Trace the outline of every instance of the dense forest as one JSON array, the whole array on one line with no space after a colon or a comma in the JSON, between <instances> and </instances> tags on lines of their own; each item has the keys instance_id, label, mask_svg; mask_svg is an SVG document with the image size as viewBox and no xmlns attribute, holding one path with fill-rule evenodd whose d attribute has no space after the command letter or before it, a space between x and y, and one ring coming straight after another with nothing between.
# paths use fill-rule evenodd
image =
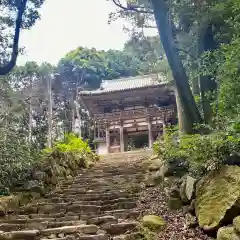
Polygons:
<instances>
[{"instance_id":1,"label":"dense forest","mask_svg":"<svg viewBox=\"0 0 240 240\"><path fill-rule=\"evenodd\" d=\"M198 143L198 148L206 147L206 152L211 152L211 158L218 154L218 159L229 151L237 154L239 145L239 87L239 50L240 46L239 23L240 2L236 0L196 1L133 0L129 1L112 0L118 10L109 14L109 22L122 18L130 22L131 27L127 30L132 35L122 50L114 50L102 51L94 49L88 49L81 46L62 57L56 66L46 63L39 65L34 62L28 62L23 66L15 66L18 54L24 54L24 50L19 48L20 30L25 29L30 29L39 18L39 9L45 0L21 0L19 4L14 1L2 1L0 5L7 14L1 17L1 63L0 73L1 77L1 120L0 125L2 161L8 161L9 169L20 156L24 156L18 163L20 167L36 154L36 149L42 149L47 146L52 146L52 141L72 131L77 114L81 114L83 127L80 132L84 138L91 138L90 121L86 121L89 114L75 103L77 87L88 89L98 88L102 80L122 77L135 76L140 74L159 73L163 74L175 85L178 110L179 132L184 136L199 133L194 141ZM156 28L160 34L154 37L144 36L144 30L148 28ZM176 151L189 155L193 154L184 152L187 147L185 145ZM196 161L202 161L206 164L205 160L196 157ZM210 142L207 148L203 142ZM224 147L223 153L218 152ZM215 131L218 135L216 141Z\"/></svg>"}]
</instances>

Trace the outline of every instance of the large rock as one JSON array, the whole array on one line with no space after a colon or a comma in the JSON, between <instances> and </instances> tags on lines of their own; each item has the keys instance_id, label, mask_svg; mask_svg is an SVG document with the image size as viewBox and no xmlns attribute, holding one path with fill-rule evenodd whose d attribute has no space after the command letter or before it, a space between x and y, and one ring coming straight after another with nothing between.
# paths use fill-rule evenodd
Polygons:
<instances>
[{"instance_id":1,"label":"large rock","mask_svg":"<svg viewBox=\"0 0 240 240\"><path fill-rule=\"evenodd\" d=\"M168 200L168 207L172 210L177 210L181 208L183 204L181 200L178 198L174 198L170 197Z\"/></svg>"},{"instance_id":2,"label":"large rock","mask_svg":"<svg viewBox=\"0 0 240 240\"><path fill-rule=\"evenodd\" d=\"M180 192L181 198L184 203L190 203L188 202L194 198L196 185L197 180L196 179L188 175L184 177L180 188Z\"/></svg>"},{"instance_id":3,"label":"large rock","mask_svg":"<svg viewBox=\"0 0 240 240\"><path fill-rule=\"evenodd\" d=\"M193 228L197 227L198 223L197 222L197 218L191 214L189 213L188 212L185 216L185 223L188 228Z\"/></svg>"},{"instance_id":4,"label":"large rock","mask_svg":"<svg viewBox=\"0 0 240 240\"><path fill-rule=\"evenodd\" d=\"M17 209L19 206L19 198L17 196L13 196L13 195L11 196L6 196L0 197L0 216L5 216L5 214L9 211L11 211Z\"/></svg>"},{"instance_id":5,"label":"large rock","mask_svg":"<svg viewBox=\"0 0 240 240\"><path fill-rule=\"evenodd\" d=\"M159 171L160 171L163 178L166 177L174 176L177 177L181 177L185 175L188 170L188 162L183 159L177 158L172 158L174 159L170 159L167 163L164 163L161 167Z\"/></svg>"},{"instance_id":6,"label":"large rock","mask_svg":"<svg viewBox=\"0 0 240 240\"><path fill-rule=\"evenodd\" d=\"M234 227L223 227L219 229L217 233L217 240L240 240L240 235L235 231Z\"/></svg>"},{"instance_id":7,"label":"large rock","mask_svg":"<svg viewBox=\"0 0 240 240\"><path fill-rule=\"evenodd\" d=\"M233 224L233 225L238 232L240 233L240 216L239 216L235 218L234 217Z\"/></svg>"},{"instance_id":8,"label":"large rock","mask_svg":"<svg viewBox=\"0 0 240 240\"><path fill-rule=\"evenodd\" d=\"M44 181L45 177L46 173L45 175L45 172L38 170L34 170L32 174L32 178L33 180Z\"/></svg>"},{"instance_id":9,"label":"large rock","mask_svg":"<svg viewBox=\"0 0 240 240\"><path fill-rule=\"evenodd\" d=\"M148 170L151 172L158 171L160 169L162 165L162 161L160 159L156 158L157 159L153 159L151 164L148 166Z\"/></svg>"},{"instance_id":10,"label":"large rock","mask_svg":"<svg viewBox=\"0 0 240 240\"><path fill-rule=\"evenodd\" d=\"M240 197L240 167L236 166L223 166L220 170L211 173L199 181L197 185L196 192L196 201L195 205L196 215L198 219L199 225L205 230L213 230L219 226L220 222L225 221L231 221L239 212L240 208L232 210L237 201Z\"/></svg>"},{"instance_id":11,"label":"large rock","mask_svg":"<svg viewBox=\"0 0 240 240\"><path fill-rule=\"evenodd\" d=\"M148 215L144 216L142 220L143 224L143 226L144 226L148 228L153 231L161 230L165 227L167 223L166 222L162 217L154 215Z\"/></svg>"},{"instance_id":12,"label":"large rock","mask_svg":"<svg viewBox=\"0 0 240 240\"><path fill-rule=\"evenodd\" d=\"M45 192L45 190L44 185L42 181L32 180L28 181L28 182L24 184L24 189L28 191L37 193L44 194Z\"/></svg>"}]
</instances>

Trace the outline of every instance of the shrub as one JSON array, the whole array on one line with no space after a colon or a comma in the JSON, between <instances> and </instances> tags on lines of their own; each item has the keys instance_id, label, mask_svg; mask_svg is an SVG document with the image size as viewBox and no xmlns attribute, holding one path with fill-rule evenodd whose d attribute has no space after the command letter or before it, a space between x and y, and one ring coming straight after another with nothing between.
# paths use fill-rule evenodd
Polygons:
<instances>
[{"instance_id":1,"label":"shrub","mask_svg":"<svg viewBox=\"0 0 240 240\"><path fill-rule=\"evenodd\" d=\"M49 149L49 148L43 150L43 158L46 159L44 162L49 163L53 166L57 176L65 175L68 173L57 170L57 168L63 168L70 173L74 173L77 168L83 167L87 167L91 165L95 161L99 158L91 150L88 142L83 140L72 133L68 133L70 134L66 134L64 140L56 142L53 147L54 148Z\"/></svg>"},{"instance_id":2,"label":"shrub","mask_svg":"<svg viewBox=\"0 0 240 240\"><path fill-rule=\"evenodd\" d=\"M76 174L76 170L83 167L89 167L94 161L98 160L98 156L92 152L87 142L70 133L65 136L64 140L60 141L57 141L51 149L45 149L42 151L35 149L30 145L26 145L25 139L22 139L17 136L7 138L7 141L1 141L5 144L0 144L0 152L1 150L0 162L2 167L0 173L0 195L8 195L11 190L20 191L25 189L25 184L34 179L34 173L38 172L42 173L45 177L39 181L45 183L45 185L56 184L58 176L64 177ZM0 137L2 132L0 130Z\"/></svg>"},{"instance_id":3,"label":"shrub","mask_svg":"<svg viewBox=\"0 0 240 240\"><path fill-rule=\"evenodd\" d=\"M163 161L171 163L178 161L183 162L188 162L189 168L189 172L196 177L196 176L203 175L212 170L216 169L223 164L230 164L230 160L234 155L236 156L240 151L240 137L238 133L234 132L224 132L213 132L207 135L196 134L188 135L178 135L178 132L171 129L169 129L166 134L164 142L160 144L158 142L154 144L154 151L162 157Z\"/></svg>"}]
</instances>

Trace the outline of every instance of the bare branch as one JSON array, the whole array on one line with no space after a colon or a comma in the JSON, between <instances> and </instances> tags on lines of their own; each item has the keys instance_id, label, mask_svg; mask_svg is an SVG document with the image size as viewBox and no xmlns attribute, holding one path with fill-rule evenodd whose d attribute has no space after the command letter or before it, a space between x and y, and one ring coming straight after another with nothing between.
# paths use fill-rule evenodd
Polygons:
<instances>
[{"instance_id":1,"label":"bare branch","mask_svg":"<svg viewBox=\"0 0 240 240\"><path fill-rule=\"evenodd\" d=\"M149 14L153 14L153 11L147 10L140 10L145 8L138 6L134 6L129 4L129 6L126 6L126 7L121 4L119 0L112 0L113 3L118 7L125 11L133 11L139 13Z\"/></svg>"},{"instance_id":2,"label":"bare branch","mask_svg":"<svg viewBox=\"0 0 240 240\"><path fill-rule=\"evenodd\" d=\"M21 2L17 8L18 10L18 12L16 20L15 30L13 42L11 58L9 62L4 66L0 68L0 76L8 74L14 67L16 65L16 61L18 56L19 50L19 40L21 28L23 16L23 14L25 10L27 2L27 0L21 0Z\"/></svg>"}]
</instances>

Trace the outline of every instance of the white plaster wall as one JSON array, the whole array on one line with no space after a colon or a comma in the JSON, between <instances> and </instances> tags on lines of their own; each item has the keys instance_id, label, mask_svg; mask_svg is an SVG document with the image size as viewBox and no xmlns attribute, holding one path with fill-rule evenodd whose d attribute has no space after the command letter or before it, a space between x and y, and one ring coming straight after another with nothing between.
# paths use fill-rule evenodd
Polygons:
<instances>
[{"instance_id":1,"label":"white plaster wall","mask_svg":"<svg viewBox=\"0 0 240 240\"><path fill-rule=\"evenodd\" d=\"M106 154L108 153L107 148L107 146L105 142L101 142L97 144L97 154L101 155Z\"/></svg>"}]
</instances>

